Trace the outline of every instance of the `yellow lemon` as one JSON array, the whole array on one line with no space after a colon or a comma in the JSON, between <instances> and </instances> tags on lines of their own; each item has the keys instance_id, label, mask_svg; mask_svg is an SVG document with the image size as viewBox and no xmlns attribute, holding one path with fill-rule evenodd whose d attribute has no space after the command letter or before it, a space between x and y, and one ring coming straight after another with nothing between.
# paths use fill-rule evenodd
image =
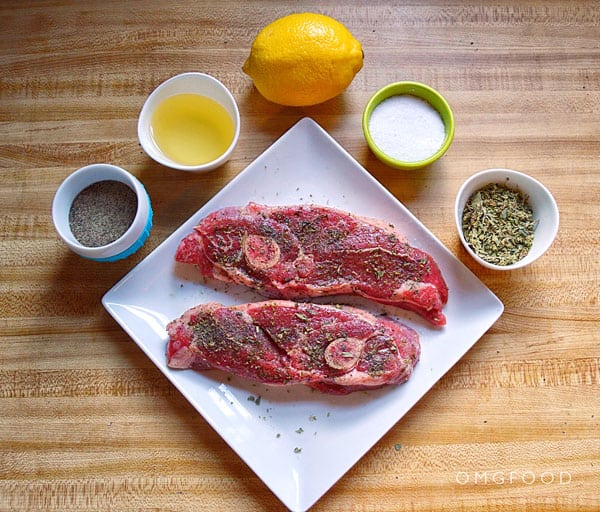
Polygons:
<instances>
[{"instance_id":1,"label":"yellow lemon","mask_svg":"<svg viewBox=\"0 0 600 512\"><path fill-rule=\"evenodd\" d=\"M333 98L346 89L363 65L363 53L361 45L344 25L329 16L313 13L296 13L278 19L263 28L256 37L252 45L250 54L243 66L243 71L252 78L255 86L266 99L279 104L290 106L305 106L317 104Z\"/></svg>"}]
</instances>

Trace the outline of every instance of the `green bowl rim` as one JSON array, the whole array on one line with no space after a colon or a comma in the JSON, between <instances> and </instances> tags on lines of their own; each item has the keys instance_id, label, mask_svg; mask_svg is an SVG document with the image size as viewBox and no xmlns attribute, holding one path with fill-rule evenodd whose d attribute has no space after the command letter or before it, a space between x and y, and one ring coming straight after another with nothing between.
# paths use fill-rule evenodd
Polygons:
<instances>
[{"instance_id":1,"label":"green bowl rim","mask_svg":"<svg viewBox=\"0 0 600 512\"><path fill-rule=\"evenodd\" d=\"M373 94L364 108L362 118L362 129L368 145L378 159L394 168L405 169L418 169L429 165L441 157L449 148L454 138L455 126L454 116L451 108L446 100L438 91L423 83L411 81L400 81L386 85ZM440 115L444 123L446 133L444 142L435 154L424 160L407 162L395 159L386 154L376 145L371 136L368 124L372 112L376 106L389 97L403 94L416 96L428 102ZM442 106L441 109L431 103L430 97L434 97ZM398 91L398 89L406 89L406 91Z\"/></svg>"}]
</instances>

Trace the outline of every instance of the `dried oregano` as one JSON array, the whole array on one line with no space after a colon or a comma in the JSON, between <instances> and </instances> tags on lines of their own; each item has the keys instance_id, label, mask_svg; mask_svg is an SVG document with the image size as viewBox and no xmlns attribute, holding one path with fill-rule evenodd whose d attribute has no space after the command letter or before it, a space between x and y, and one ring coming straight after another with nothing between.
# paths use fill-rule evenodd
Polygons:
<instances>
[{"instance_id":1,"label":"dried oregano","mask_svg":"<svg viewBox=\"0 0 600 512\"><path fill-rule=\"evenodd\" d=\"M468 200L463 211L462 220L462 228L465 239L469 245L481 258L490 263L502 266L513 264L526 256L532 246L537 222L534 218L532 210L528 203L528 198L518 191L497 183L492 183L475 192Z\"/></svg>"}]
</instances>

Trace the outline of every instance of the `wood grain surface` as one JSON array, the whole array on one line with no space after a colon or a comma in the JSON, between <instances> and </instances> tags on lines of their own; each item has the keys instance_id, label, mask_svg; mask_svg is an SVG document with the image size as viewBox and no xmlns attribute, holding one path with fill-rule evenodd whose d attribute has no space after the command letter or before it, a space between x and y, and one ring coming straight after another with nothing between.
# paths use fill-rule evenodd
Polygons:
<instances>
[{"instance_id":1,"label":"wood grain surface","mask_svg":"<svg viewBox=\"0 0 600 512\"><path fill-rule=\"evenodd\" d=\"M273 511L285 508L106 313L100 301L105 292L300 118L308 115L317 121L432 231L463 262L504 302L506 311L465 357L312 508L316 511L417 511L600 510L600 263L600 5L597 1L449 2L280 2L265 0L238 2L173 1L3 0L0 11L0 510L155 510ZM241 68L258 29L280 16L302 10L327 13L344 23L364 45L365 65L345 93L327 103L309 108L285 108L263 100ZM559 235L547 254L528 268L508 273L489 271L473 262L461 247L453 223L453 201L461 183L475 171L492 167L515 168L540 179L554 194L562 214ZM214 172L198 175L169 170L148 159L137 142L136 119L146 97L162 80L183 71L204 71L222 80L237 98L242 116L241 139L230 162ZM148 243L134 256L111 265L86 261L71 253L54 232L49 208L56 188L76 167L104 161L126 167L143 181L153 201L156 222ZM386 83L406 79L424 82L443 92L457 117L455 141L444 158L421 172L398 172L383 165L369 152L360 129L361 112L371 94Z\"/></svg>"}]
</instances>

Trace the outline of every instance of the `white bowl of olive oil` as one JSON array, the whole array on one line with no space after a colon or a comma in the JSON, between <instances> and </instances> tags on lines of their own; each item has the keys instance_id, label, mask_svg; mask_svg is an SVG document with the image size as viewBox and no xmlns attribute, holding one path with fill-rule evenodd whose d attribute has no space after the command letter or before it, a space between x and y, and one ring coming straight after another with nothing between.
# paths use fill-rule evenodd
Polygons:
<instances>
[{"instance_id":1,"label":"white bowl of olive oil","mask_svg":"<svg viewBox=\"0 0 600 512\"><path fill-rule=\"evenodd\" d=\"M196 72L189 72L174 76L159 85L145 101L138 120L138 138L143 149L154 161L171 168L187 171L209 171L221 166L230 158L239 138L240 126L240 116L237 104L231 92L217 79L207 74Z\"/></svg>"},{"instance_id":2,"label":"white bowl of olive oil","mask_svg":"<svg viewBox=\"0 0 600 512\"><path fill-rule=\"evenodd\" d=\"M537 180L521 172L508 169L489 169L473 174L461 187L455 200L455 221L460 239L465 249L478 263L487 268L495 270L511 270L527 266L542 256L551 246L557 234L559 225L559 211L555 200L549 190Z\"/></svg>"}]
</instances>

